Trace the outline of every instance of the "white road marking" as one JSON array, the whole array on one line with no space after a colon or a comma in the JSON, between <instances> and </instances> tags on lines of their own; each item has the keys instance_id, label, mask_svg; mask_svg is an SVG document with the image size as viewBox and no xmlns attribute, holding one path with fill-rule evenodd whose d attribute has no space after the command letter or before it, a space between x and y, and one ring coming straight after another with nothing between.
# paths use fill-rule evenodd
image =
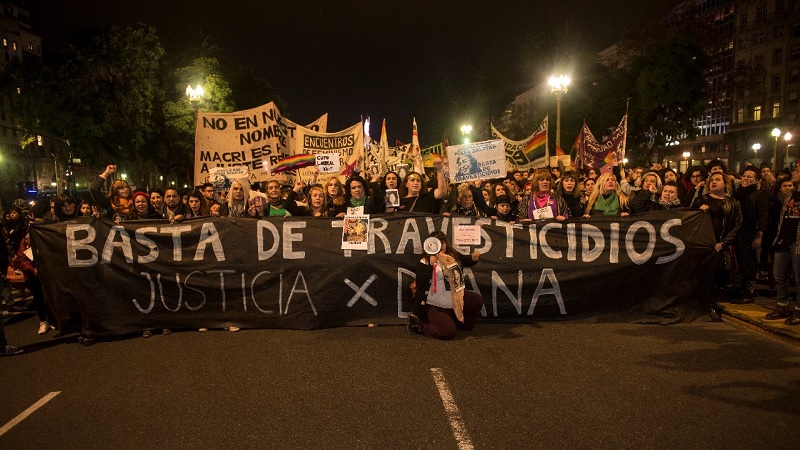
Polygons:
<instances>
[{"instance_id":1,"label":"white road marking","mask_svg":"<svg viewBox=\"0 0 800 450\"><path fill-rule=\"evenodd\" d=\"M12 428L21 422L56 396L62 392L60 390L55 392L51 392L43 397L38 401L3 426L0 430L0 436L4 435L7 432Z\"/></svg>"},{"instance_id":2,"label":"white road marking","mask_svg":"<svg viewBox=\"0 0 800 450\"><path fill-rule=\"evenodd\" d=\"M474 447L468 434L463 420L456 404L445 379L442 370L438 368L431 368L432 374L446 412L457 443L460 450L472 450Z\"/></svg>"}]
</instances>

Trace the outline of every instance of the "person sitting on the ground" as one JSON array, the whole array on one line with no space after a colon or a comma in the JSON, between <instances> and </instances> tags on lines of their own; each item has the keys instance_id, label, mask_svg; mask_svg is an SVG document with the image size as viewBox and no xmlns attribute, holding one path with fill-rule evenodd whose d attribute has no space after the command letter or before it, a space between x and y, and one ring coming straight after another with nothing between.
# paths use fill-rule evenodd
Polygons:
<instances>
[{"instance_id":1,"label":"person sitting on the ground","mask_svg":"<svg viewBox=\"0 0 800 450\"><path fill-rule=\"evenodd\" d=\"M421 334L431 338L449 340L454 339L458 331L468 331L472 330L483 306L483 300L479 293L466 290L463 269L475 265L479 258L479 252L475 251L470 255L462 255L454 251L443 232L435 232L430 234L441 242L441 249L434 255L425 254L416 266L416 289L412 298L413 310L408 316L408 330L414 334Z\"/></svg>"}]
</instances>

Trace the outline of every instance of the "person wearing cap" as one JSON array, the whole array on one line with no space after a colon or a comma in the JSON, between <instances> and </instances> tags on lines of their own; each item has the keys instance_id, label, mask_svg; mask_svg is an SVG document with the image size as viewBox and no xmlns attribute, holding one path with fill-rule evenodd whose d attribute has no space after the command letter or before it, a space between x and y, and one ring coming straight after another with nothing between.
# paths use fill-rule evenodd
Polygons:
<instances>
[{"instance_id":1,"label":"person wearing cap","mask_svg":"<svg viewBox=\"0 0 800 450\"><path fill-rule=\"evenodd\" d=\"M502 195L497 198L496 203L496 214L490 217L494 218L492 219L501 220L513 224L518 222L518 218L514 213L512 209L512 205L511 201L509 197L505 195Z\"/></svg>"},{"instance_id":2,"label":"person wearing cap","mask_svg":"<svg viewBox=\"0 0 800 450\"><path fill-rule=\"evenodd\" d=\"M140 220L159 219L163 219L163 216L155 210L151 202L150 196L145 191L138 191L132 196L134 205L134 213L131 219Z\"/></svg>"}]
</instances>

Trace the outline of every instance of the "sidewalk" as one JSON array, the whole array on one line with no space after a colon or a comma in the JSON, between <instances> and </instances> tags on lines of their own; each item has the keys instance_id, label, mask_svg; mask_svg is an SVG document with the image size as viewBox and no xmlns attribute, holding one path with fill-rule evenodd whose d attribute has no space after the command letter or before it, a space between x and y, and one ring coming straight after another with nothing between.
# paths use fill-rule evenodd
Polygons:
<instances>
[{"instance_id":1,"label":"sidewalk","mask_svg":"<svg viewBox=\"0 0 800 450\"><path fill-rule=\"evenodd\" d=\"M784 320L765 320L765 316L777 307L777 303L774 299L774 290L770 291L767 287L762 285L756 290L760 295L755 299L755 303L740 305L722 302L716 304L722 311L723 319L755 331L767 333L778 339L794 346L800 347L800 326L789 326L784 324ZM763 294L773 294L769 298Z\"/></svg>"}]
</instances>

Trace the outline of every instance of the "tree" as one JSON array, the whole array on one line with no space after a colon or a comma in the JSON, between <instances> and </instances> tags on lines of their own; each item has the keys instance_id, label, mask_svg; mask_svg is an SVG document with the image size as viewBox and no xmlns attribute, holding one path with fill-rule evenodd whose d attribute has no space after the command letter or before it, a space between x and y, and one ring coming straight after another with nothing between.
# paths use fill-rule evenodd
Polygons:
<instances>
[{"instance_id":1,"label":"tree","mask_svg":"<svg viewBox=\"0 0 800 450\"><path fill-rule=\"evenodd\" d=\"M631 111L629 125L629 144L650 150L643 155L649 159L655 153L661 159L664 146L672 140L687 138L691 139L697 136L696 121L704 111L707 99L705 75L708 59L702 49L688 33L675 32L650 46L634 64L632 71L631 86Z\"/></svg>"}]
</instances>

